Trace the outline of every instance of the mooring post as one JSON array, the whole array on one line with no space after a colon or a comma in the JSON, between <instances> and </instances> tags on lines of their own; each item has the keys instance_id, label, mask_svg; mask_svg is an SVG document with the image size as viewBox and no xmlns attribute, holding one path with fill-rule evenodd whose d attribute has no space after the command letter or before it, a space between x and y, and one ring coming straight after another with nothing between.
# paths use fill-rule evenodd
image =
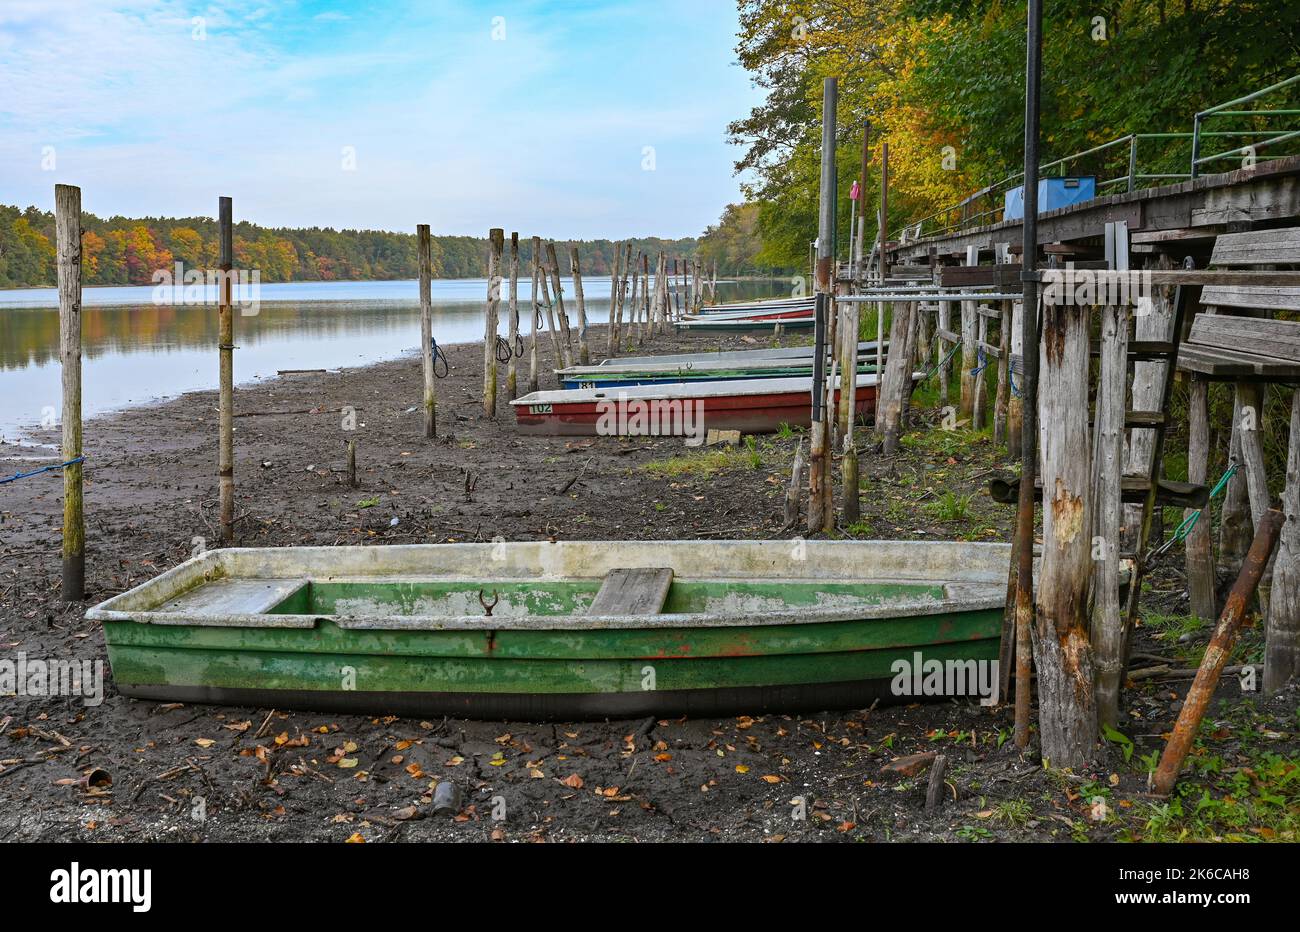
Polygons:
<instances>
[{"instance_id":1,"label":"mooring post","mask_svg":"<svg viewBox=\"0 0 1300 932\"><path fill-rule=\"evenodd\" d=\"M961 323L961 355L959 420L969 420L971 428L978 429L981 425L975 422L975 388L977 357L977 331L978 301L962 301L960 305ZM979 264L979 246L968 246L966 254L966 266L975 266Z\"/></svg>"},{"instance_id":2,"label":"mooring post","mask_svg":"<svg viewBox=\"0 0 1300 932\"><path fill-rule=\"evenodd\" d=\"M1037 267L1037 241L1040 79L1042 47L1042 0L1028 0L1025 115L1024 176L1022 239L1023 296L1022 341L1024 352L1022 439L1022 467L1017 510L1015 552L1017 562L1015 604L1016 667L1015 742L1023 750L1029 743L1032 650L1031 629L1034 623L1034 588L1033 581L1035 506L1035 481L1037 476L1038 330L1038 283L1032 276Z\"/></svg>"},{"instance_id":3,"label":"mooring post","mask_svg":"<svg viewBox=\"0 0 1300 932\"><path fill-rule=\"evenodd\" d=\"M621 252L621 243L614 243L613 260L611 265L610 306L606 354L609 358L614 356L618 345L621 313L621 303L619 299L619 291Z\"/></svg>"},{"instance_id":4,"label":"mooring post","mask_svg":"<svg viewBox=\"0 0 1300 932\"><path fill-rule=\"evenodd\" d=\"M62 403L61 411L63 467L64 511L62 538L62 600L66 602L83 600L85 592L85 534L83 504L82 397L81 370L82 342L81 334L82 268L81 189L70 185L55 185L55 205Z\"/></svg>"},{"instance_id":5,"label":"mooring post","mask_svg":"<svg viewBox=\"0 0 1300 932\"><path fill-rule=\"evenodd\" d=\"M234 465L233 442L233 322L232 289L233 245L232 201L230 197L219 197L219 261L220 277L218 303L219 327L219 513L221 542L229 546L234 540Z\"/></svg>"},{"instance_id":6,"label":"mooring post","mask_svg":"<svg viewBox=\"0 0 1300 932\"><path fill-rule=\"evenodd\" d=\"M882 441L882 452L890 456L898 451L903 430L904 407L912 389L912 382L915 329L912 319L919 302L909 301L896 304L890 331L890 349L884 370L878 373L876 430Z\"/></svg>"},{"instance_id":7,"label":"mooring post","mask_svg":"<svg viewBox=\"0 0 1300 932\"><path fill-rule=\"evenodd\" d=\"M1270 509L1271 501L1263 444L1264 424L1264 387L1257 383L1238 382L1237 392L1241 400L1241 432L1240 436L1242 469L1245 473L1252 525L1257 531L1264 514ZM1257 593L1262 616L1268 617L1271 594L1271 563L1265 570L1257 588Z\"/></svg>"},{"instance_id":8,"label":"mooring post","mask_svg":"<svg viewBox=\"0 0 1300 932\"><path fill-rule=\"evenodd\" d=\"M816 244L815 289L817 296L814 331L814 364L812 388L811 435L809 464L810 502L808 520L808 533L821 532L827 523L825 487L830 480L827 459L827 417L823 403L826 387L824 380L827 349L826 342L833 297L832 269L834 258L835 208L835 164L837 81L833 76L824 79L822 113L821 166L819 201L819 234Z\"/></svg>"},{"instance_id":9,"label":"mooring post","mask_svg":"<svg viewBox=\"0 0 1300 932\"><path fill-rule=\"evenodd\" d=\"M510 264L508 320L508 336L510 347L510 357L507 368L506 380L507 400L512 401L518 397L517 383L518 355L515 348L520 345L519 330L518 287L519 259L519 232L512 232L510 247Z\"/></svg>"},{"instance_id":10,"label":"mooring post","mask_svg":"<svg viewBox=\"0 0 1300 932\"><path fill-rule=\"evenodd\" d=\"M1118 718L1120 692L1125 664L1125 617L1120 600L1120 540L1122 521L1121 487L1126 407L1129 305L1116 303L1103 305L1100 338L1100 370L1093 443L1093 485L1096 497L1094 541L1100 543L1100 553L1094 552L1093 611L1090 629L1096 669L1096 695L1098 719L1102 726L1114 726Z\"/></svg>"},{"instance_id":11,"label":"mooring post","mask_svg":"<svg viewBox=\"0 0 1300 932\"><path fill-rule=\"evenodd\" d=\"M433 347L431 294L432 260L430 228L428 224L418 224L417 229L419 289L419 296L421 312L421 349L423 380L424 433L427 440L436 437L436 415L435 360Z\"/></svg>"},{"instance_id":12,"label":"mooring post","mask_svg":"<svg viewBox=\"0 0 1300 932\"><path fill-rule=\"evenodd\" d=\"M638 314L636 333L636 339L639 347L647 335L650 313L650 291L648 253L642 253L641 258L642 290L642 301L643 307Z\"/></svg>"},{"instance_id":13,"label":"mooring post","mask_svg":"<svg viewBox=\"0 0 1300 932\"><path fill-rule=\"evenodd\" d=\"M350 488L357 488L359 484L357 477L356 452L356 441L354 437L347 441L346 451L347 465L346 463L347 475L347 481Z\"/></svg>"},{"instance_id":14,"label":"mooring post","mask_svg":"<svg viewBox=\"0 0 1300 932\"><path fill-rule=\"evenodd\" d=\"M1189 608L1192 615L1207 622L1217 617L1217 604L1215 588L1215 576L1211 538L1212 509L1207 505L1185 539L1185 563L1189 595ZM1203 485L1207 482L1210 447L1210 433L1208 417L1208 392L1209 384L1206 380L1192 377L1188 386L1188 483ZM1193 509L1184 511L1184 520L1189 519Z\"/></svg>"},{"instance_id":15,"label":"mooring post","mask_svg":"<svg viewBox=\"0 0 1300 932\"><path fill-rule=\"evenodd\" d=\"M530 294L531 322L529 352L529 379L528 388L530 394L539 390L538 332L541 310L539 291L539 271L536 259L535 243L532 261Z\"/></svg>"},{"instance_id":16,"label":"mooring post","mask_svg":"<svg viewBox=\"0 0 1300 932\"><path fill-rule=\"evenodd\" d=\"M847 526L859 523L861 516L859 490L859 462L853 434L856 418L857 347L859 324L859 304L845 304L843 325L841 329L841 428L843 439L843 455L841 465L841 487L843 520Z\"/></svg>"},{"instance_id":17,"label":"mooring post","mask_svg":"<svg viewBox=\"0 0 1300 932\"><path fill-rule=\"evenodd\" d=\"M1007 444L1008 414L1010 395L1009 377L1010 355L1011 301L1000 301L999 305L1000 313L998 321L999 339L997 366L997 387L994 405L993 438L995 448Z\"/></svg>"},{"instance_id":18,"label":"mooring post","mask_svg":"<svg viewBox=\"0 0 1300 932\"><path fill-rule=\"evenodd\" d=\"M590 352L587 334L587 319L585 301L578 248L575 244L570 250L571 272L574 284L574 291L578 317L578 333L579 359L580 365L590 365Z\"/></svg>"},{"instance_id":19,"label":"mooring post","mask_svg":"<svg viewBox=\"0 0 1300 932\"><path fill-rule=\"evenodd\" d=\"M545 311L547 327L555 358L555 369L566 368L569 364L561 348L548 282L550 275L542 250L540 237L534 236L532 240L533 244L533 258L535 271L540 278L542 303Z\"/></svg>"},{"instance_id":20,"label":"mooring post","mask_svg":"<svg viewBox=\"0 0 1300 932\"><path fill-rule=\"evenodd\" d=\"M554 242L548 242L546 248L547 263L550 272L557 316L561 331L561 346L563 350L564 367L570 367L574 364L572 333L564 304L563 292L556 250Z\"/></svg>"},{"instance_id":21,"label":"mooring post","mask_svg":"<svg viewBox=\"0 0 1300 932\"><path fill-rule=\"evenodd\" d=\"M488 291L485 318L484 369L484 392L483 401L485 417L494 418L496 414L497 369L496 348L498 332L501 279L501 269L504 246L504 229L492 228L489 235Z\"/></svg>"},{"instance_id":22,"label":"mooring post","mask_svg":"<svg viewBox=\"0 0 1300 932\"><path fill-rule=\"evenodd\" d=\"M1281 531L1275 563L1272 594L1266 628L1265 663L1263 683L1265 696L1273 696L1293 678L1300 674L1300 389L1293 393L1289 438L1289 448L1281 507L1285 517Z\"/></svg>"},{"instance_id":23,"label":"mooring post","mask_svg":"<svg viewBox=\"0 0 1300 932\"><path fill-rule=\"evenodd\" d=\"M623 320L623 309L626 302L630 315L628 322L627 334L630 336L632 332L632 318L636 318L638 311L638 298L639 272L636 265L632 264L629 252L625 262L623 283L620 288L619 315L619 338L620 344L624 337ZM631 272L630 283L631 292L628 296L628 284L627 274L630 266Z\"/></svg>"}]
</instances>

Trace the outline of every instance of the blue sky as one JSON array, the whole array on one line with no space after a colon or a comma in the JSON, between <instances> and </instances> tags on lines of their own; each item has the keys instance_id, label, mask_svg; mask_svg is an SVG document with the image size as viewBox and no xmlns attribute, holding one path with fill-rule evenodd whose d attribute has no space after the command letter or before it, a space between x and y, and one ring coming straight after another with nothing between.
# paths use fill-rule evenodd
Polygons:
<instances>
[{"instance_id":1,"label":"blue sky","mask_svg":"<svg viewBox=\"0 0 1300 932\"><path fill-rule=\"evenodd\" d=\"M81 185L84 209L101 216L210 216L221 193L234 197L235 217L269 225L408 229L427 221L437 233L483 235L492 226L558 238L696 235L740 194L731 166L739 153L725 143L725 126L762 99L734 58L736 12L733 0L437 0L184 3L171 0L2 0L0 18L0 202L51 208L55 182Z\"/></svg>"}]
</instances>

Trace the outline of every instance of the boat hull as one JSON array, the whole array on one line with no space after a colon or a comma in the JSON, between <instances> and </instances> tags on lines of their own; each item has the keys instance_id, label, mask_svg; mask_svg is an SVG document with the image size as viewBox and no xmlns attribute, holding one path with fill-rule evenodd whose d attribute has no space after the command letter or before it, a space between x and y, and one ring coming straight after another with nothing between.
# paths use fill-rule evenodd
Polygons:
<instances>
[{"instance_id":1,"label":"boat hull","mask_svg":"<svg viewBox=\"0 0 1300 932\"><path fill-rule=\"evenodd\" d=\"M1008 546L938 542L686 542L583 542L211 551L87 612L102 622L115 684L122 694L141 699L385 714L541 720L670 715L716 715L861 707L877 700L915 701L916 695L898 689L898 663L995 661L998 656ZM627 564L675 568L680 573L661 615L584 616L604 573ZM507 608L529 600L535 612L495 617L424 617L431 591L466 593L497 585ZM345 608L361 597L403 614L348 615ZM238 613L219 608L222 585L243 585ZM495 564L508 579L493 582L473 577ZM249 588L270 593L259 606L249 603ZM689 566L708 579L686 579Z\"/></svg>"},{"instance_id":2,"label":"boat hull","mask_svg":"<svg viewBox=\"0 0 1300 932\"><path fill-rule=\"evenodd\" d=\"M607 435L612 436L687 436L710 430L735 430L745 434L776 433L784 426L808 428L811 423L811 396L809 391L782 391L758 394L691 396L689 384L677 398L651 399L641 418L635 410L625 414L617 411L617 398L587 399L571 402L555 401L538 404L514 404L519 432L530 435L561 436ZM855 411L858 419L874 419L877 388L875 384L857 385ZM753 384L752 380L735 380L736 385ZM837 388L834 398L837 405L841 393ZM696 401L700 407L687 410Z\"/></svg>"}]
</instances>

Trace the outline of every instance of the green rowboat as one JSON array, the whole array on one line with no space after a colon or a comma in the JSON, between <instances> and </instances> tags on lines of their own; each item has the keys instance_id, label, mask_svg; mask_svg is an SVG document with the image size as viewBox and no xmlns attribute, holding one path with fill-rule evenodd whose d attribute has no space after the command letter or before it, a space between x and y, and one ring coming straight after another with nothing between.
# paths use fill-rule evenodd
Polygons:
<instances>
[{"instance_id":1,"label":"green rowboat","mask_svg":"<svg viewBox=\"0 0 1300 932\"><path fill-rule=\"evenodd\" d=\"M898 661L991 662L998 657L1009 554L1007 545L951 542L827 541L673 541L667 542L548 542L317 548L230 549L209 551L91 609L86 617L102 622L115 684L124 695L145 699L411 715L537 720L856 708L878 699L915 698L897 688Z\"/></svg>"}]
</instances>

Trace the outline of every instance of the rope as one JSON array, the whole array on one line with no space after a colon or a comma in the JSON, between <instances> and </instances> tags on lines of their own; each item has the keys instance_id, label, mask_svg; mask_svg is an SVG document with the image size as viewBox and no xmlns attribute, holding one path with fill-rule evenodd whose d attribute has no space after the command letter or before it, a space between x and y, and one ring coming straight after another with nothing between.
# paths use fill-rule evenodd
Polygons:
<instances>
[{"instance_id":1,"label":"rope","mask_svg":"<svg viewBox=\"0 0 1300 932\"><path fill-rule=\"evenodd\" d=\"M1148 562L1162 555L1176 544L1184 540L1196 526L1204 509L1197 509L1188 515L1184 519L1175 530L1170 539L1151 551L1147 558ZM1229 461L1229 465L1209 495L1210 502L1224 491L1228 483L1239 468L1239 464L1234 459Z\"/></svg>"},{"instance_id":2,"label":"rope","mask_svg":"<svg viewBox=\"0 0 1300 932\"><path fill-rule=\"evenodd\" d=\"M59 464L45 466L29 472L23 473L19 473L7 478L0 479L0 484L5 484L51 471L60 469L83 462L85 458L84 455Z\"/></svg>"},{"instance_id":3,"label":"rope","mask_svg":"<svg viewBox=\"0 0 1300 932\"><path fill-rule=\"evenodd\" d=\"M989 362L982 346L977 346L977 366L971 370L970 374L974 377L978 375L987 368Z\"/></svg>"},{"instance_id":4,"label":"rope","mask_svg":"<svg viewBox=\"0 0 1300 932\"><path fill-rule=\"evenodd\" d=\"M954 344L952 348L940 362L932 368L919 380L918 384L922 384L929 379L944 366L949 362L961 347L961 344Z\"/></svg>"},{"instance_id":5,"label":"rope","mask_svg":"<svg viewBox=\"0 0 1300 932\"><path fill-rule=\"evenodd\" d=\"M1011 394L1016 397L1023 397L1019 387L1016 382L1014 370L1009 364L1008 368L1009 384Z\"/></svg>"},{"instance_id":6,"label":"rope","mask_svg":"<svg viewBox=\"0 0 1300 932\"><path fill-rule=\"evenodd\" d=\"M433 359L433 371L436 378L441 379L446 377L449 373L449 364L447 358L438 344L435 338L431 336L430 340ZM439 360L442 364L442 371L440 375L438 368Z\"/></svg>"}]
</instances>

